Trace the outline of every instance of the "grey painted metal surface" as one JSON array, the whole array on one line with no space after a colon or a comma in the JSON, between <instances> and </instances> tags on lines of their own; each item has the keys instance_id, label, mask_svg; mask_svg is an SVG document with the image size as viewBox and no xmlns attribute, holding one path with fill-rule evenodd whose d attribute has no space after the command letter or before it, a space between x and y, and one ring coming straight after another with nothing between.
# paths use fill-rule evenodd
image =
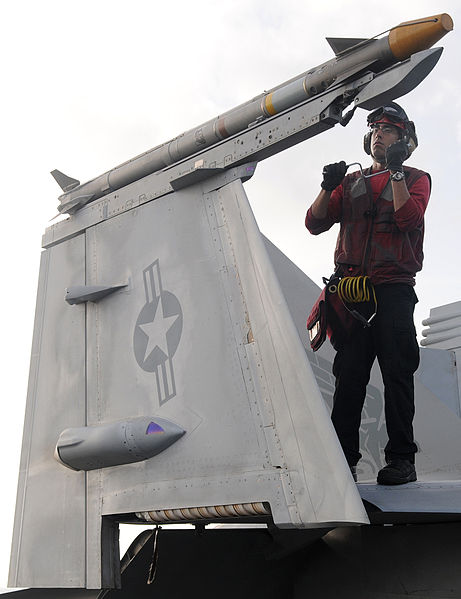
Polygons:
<instances>
[{"instance_id":1,"label":"grey painted metal surface","mask_svg":"<svg viewBox=\"0 0 461 599\"><path fill-rule=\"evenodd\" d=\"M63 299L63 291L67 284L83 284L85 279L85 257L84 236L80 235L44 253L41 262L28 392L19 478L12 552L10 586L20 587L33 586L62 587L63 577L67 579L66 586L85 587L85 519L86 487L84 474L71 471L62 467L56 468L57 464L49 450L63 429L69 426L84 426L86 421L85 382L85 314L73 312ZM45 551L43 545L44 539L51 539Z\"/></svg>"},{"instance_id":2,"label":"grey painted metal surface","mask_svg":"<svg viewBox=\"0 0 461 599\"><path fill-rule=\"evenodd\" d=\"M443 514L461 514L461 480L455 481L425 482L411 483L395 487L376 485L359 484L358 489L362 498L374 505L384 512L426 513Z\"/></svg>"},{"instance_id":3,"label":"grey painted metal surface","mask_svg":"<svg viewBox=\"0 0 461 599\"><path fill-rule=\"evenodd\" d=\"M421 345L441 349L461 349L461 302L455 302L450 304L431 309L430 317L424 320L422 324L429 327L422 332L424 338L421 343Z\"/></svg>"},{"instance_id":4,"label":"grey painted metal surface","mask_svg":"<svg viewBox=\"0 0 461 599\"><path fill-rule=\"evenodd\" d=\"M98 386L102 417L124 417L128 411L160 408L157 414L178 422L188 433L165 453L165 458L101 473L105 514L269 500L274 517L281 525L305 525L345 518L360 522L364 517L352 486L314 380L309 378L304 352L296 344L296 332L277 324L283 316L284 303L263 246L258 244L259 231L249 215L249 206L239 181L218 190L203 195L189 188L147 206L134 217L129 214L104 222L94 229L90 255L96 261L88 270L110 276L129 268L133 292L116 296L110 304L90 306L96 321L94 344L99 367L90 386ZM176 297L183 316L182 338L168 342L169 329L163 329L164 347L156 346L152 353L137 347L139 317L156 295ZM336 490L326 491L321 472L331 470L330 460L338 460L341 483L333 482ZM308 451L305 444L316 440L317 447L332 444L331 456L327 446L314 461L311 447ZM175 320L154 322L163 315L155 313L152 327L174 326ZM152 270L156 292L146 284L145 270ZM297 491L309 487L309 495L297 506ZM132 360L127 360L126 338L133 341ZM308 418L307 396L315 411L315 418ZM116 397L132 397L135 401L130 405ZM175 319L174 309L163 317ZM283 438L277 427L288 428ZM279 338L279 327L289 342ZM280 352L273 346L283 343ZM274 287L268 295L267 286Z\"/></svg>"},{"instance_id":5,"label":"grey painted metal surface","mask_svg":"<svg viewBox=\"0 0 461 599\"><path fill-rule=\"evenodd\" d=\"M420 382L452 410L457 417L461 417L460 399L459 394L458 368L456 352L449 350L444 350L432 348L421 348L420 353L420 365L416 374Z\"/></svg>"}]
</instances>

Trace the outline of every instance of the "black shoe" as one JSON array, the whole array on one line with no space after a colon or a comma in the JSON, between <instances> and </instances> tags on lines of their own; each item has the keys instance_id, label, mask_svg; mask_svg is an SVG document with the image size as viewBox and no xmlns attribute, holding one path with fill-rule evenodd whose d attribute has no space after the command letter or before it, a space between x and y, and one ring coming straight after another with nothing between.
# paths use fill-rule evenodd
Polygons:
<instances>
[{"instance_id":1,"label":"black shoe","mask_svg":"<svg viewBox=\"0 0 461 599\"><path fill-rule=\"evenodd\" d=\"M385 467L378 472L377 479L378 484L385 485L394 485L403 484L416 481L417 477L414 464L408 460L395 458L391 460Z\"/></svg>"}]
</instances>

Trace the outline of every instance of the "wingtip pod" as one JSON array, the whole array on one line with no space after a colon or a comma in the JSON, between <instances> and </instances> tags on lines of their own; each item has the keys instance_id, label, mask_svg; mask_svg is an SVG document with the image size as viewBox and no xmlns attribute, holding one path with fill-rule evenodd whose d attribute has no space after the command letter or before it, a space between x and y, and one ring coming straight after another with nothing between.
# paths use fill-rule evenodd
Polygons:
<instances>
[{"instance_id":1,"label":"wingtip pod","mask_svg":"<svg viewBox=\"0 0 461 599\"><path fill-rule=\"evenodd\" d=\"M446 13L445 13L402 23L391 30L389 34L389 45L392 53L397 60L405 60L415 53L430 48L442 38L446 34L453 29L453 19Z\"/></svg>"}]
</instances>

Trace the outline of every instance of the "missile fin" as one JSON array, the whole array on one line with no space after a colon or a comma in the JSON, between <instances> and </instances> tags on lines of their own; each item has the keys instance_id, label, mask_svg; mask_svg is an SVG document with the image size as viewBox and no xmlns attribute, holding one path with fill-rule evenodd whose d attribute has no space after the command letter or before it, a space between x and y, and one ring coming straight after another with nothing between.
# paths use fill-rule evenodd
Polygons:
<instances>
[{"instance_id":1,"label":"missile fin","mask_svg":"<svg viewBox=\"0 0 461 599\"><path fill-rule=\"evenodd\" d=\"M337 56L353 48L358 44L368 41L366 38L325 38L334 52L336 56Z\"/></svg>"},{"instance_id":2,"label":"missile fin","mask_svg":"<svg viewBox=\"0 0 461 599\"><path fill-rule=\"evenodd\" d=\"M80 181L77 180L66 175L59 170L55 169L50 173L59 185L64 192L67 192L71 190L80 185Z\"/></svg>"}]
</instances>

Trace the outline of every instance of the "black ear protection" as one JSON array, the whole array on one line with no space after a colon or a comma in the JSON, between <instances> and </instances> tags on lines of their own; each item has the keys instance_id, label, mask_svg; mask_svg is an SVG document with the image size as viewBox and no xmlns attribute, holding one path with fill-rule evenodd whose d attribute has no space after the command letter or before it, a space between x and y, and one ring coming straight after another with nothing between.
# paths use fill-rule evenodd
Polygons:
<instances>
[{"instance_id":1,"label":"black ear protection","mask_svg":"<svg viewBox=\"0 0 461 599\"><path fill-rule=\"evenodd\" d=\"M387 106L381 107L368 115L367 122L369 126L370 126L385 114L390 120L394 120L404 124L403 134L402 139L407 143L409 150L409 155L411 155L418 145L418 141L415 128L414 122L409 120L405 112L398 104L392 102ZM371 143L372 131L368 131L363 138L363 147L366 154L371 155Z\"/></svg>"},{"instance_id":2,"label":"black ear protection","mask_svg":"<svg viewBox=\"0 0 461 599\"><path fill-rule=\"evenodd\" d=\"M365 134L363 140L363 148L365 152L367 155L371 155L371 140L372 132L371 130Z\"/></svg>"}]
</instances>

